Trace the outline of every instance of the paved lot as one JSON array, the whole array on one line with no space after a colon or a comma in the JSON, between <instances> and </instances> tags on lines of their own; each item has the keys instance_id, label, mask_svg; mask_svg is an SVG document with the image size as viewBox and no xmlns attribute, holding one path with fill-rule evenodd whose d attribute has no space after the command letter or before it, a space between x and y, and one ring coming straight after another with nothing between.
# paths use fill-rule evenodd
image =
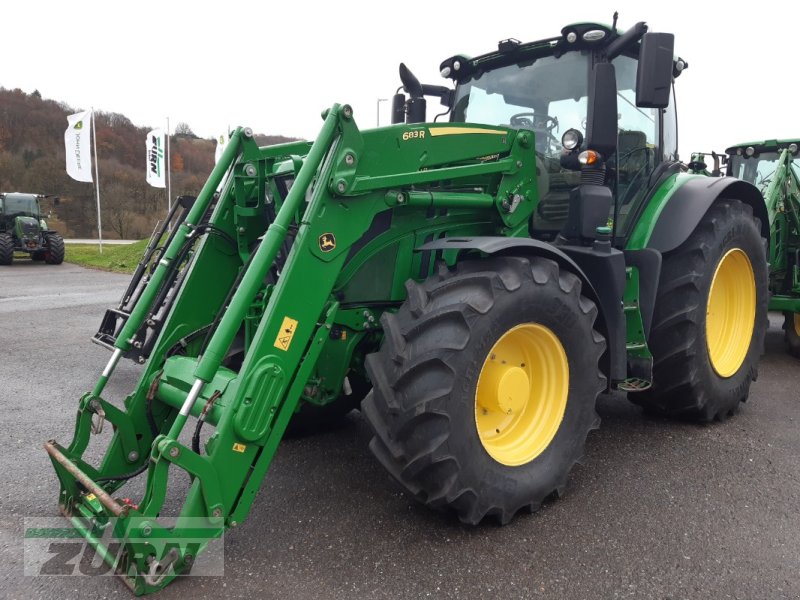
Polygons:
<instances>
[{"instance_id":1,"label":"paved lot","mask_svg":"<svg viewBox=\"0 0 800 600\"><path fill-rule=\"evenodd\" d=\"M645 418L620 395L601 399L602 428L589 436L586 461L573 472L566 497L531 516L519 516L506 528L490 524L471 529L416 505L397 490L367 450L368 428L355 412L344 427L326 435L283 443L248 521L225 537L225 578L189 577L169 587L158 598L480 598L639 599L728 598L757 599L800 598L800 363L784 354L778 317L774 318L767 342L767 352L749 402L736 417L721 425L697 426ZM0 596L11 598L129 598L129 591L111 577L22 577L22 517L56 515L57 483L41 443L49 437L69 441L77 398L93 385L109 354L90 342L105 308L117 302L128 277L64 265L57 267L22 262L0 269L0 403ZM126 360L109 388L109 395L120 399L135 381L137 368Z\"/></svg>"}]
</instances>

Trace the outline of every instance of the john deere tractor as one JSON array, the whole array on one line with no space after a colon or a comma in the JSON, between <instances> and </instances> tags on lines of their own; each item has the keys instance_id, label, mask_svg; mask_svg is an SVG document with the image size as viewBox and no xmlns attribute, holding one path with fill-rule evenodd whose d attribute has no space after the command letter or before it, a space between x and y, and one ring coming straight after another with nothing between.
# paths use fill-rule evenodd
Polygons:
<instances>
[{"instance_id":1,"label":"john deere tractor","mask_svg":"<svg viewBox=\"0 0 800 600\"><path fill-rule=\"evenodd\" d=\"M752 183L761 191L766 202L770 227L769 238L770 288L772 293L769 304L770 310L784 312L785 339L790 353L800 359L800 157L798 153L800 139L770 140L740 144L727 149L727 174Z\"/></svg>"},{"instance_id":2,"label":"john deere tractor","mask_svg":"<svg viewBox=\"0 0 800 600\"><path fill-rule=\"evenodd\" d=\"M258 147L250 130L238 128L196 200L187 205L174 234L104 322L103 340L114 351L95 386L79 400L74 440L67 447L50 440L45 445L60 481L59 508L137 594L155 591L196 564L196 556L215 537L244 522L289 423L353 407L359 389L369 390L359 407L375 433L369 448L407 493L432 508L452 511L468 525L491 517L503 523L565 490L569 469L582 457L587 434L600 423L594 404L599 394L618 389L651 412L700 421L723 419L747 399L762 348L767 319L768 280L765 244L770 225L758 188L742 180L691 174L678 160L673 84L687 64L673 54L673 35L649 32L643 22L626 31L593 22L565 26L557 36L526 44L510 38L480 57L452 56L439 67L449 85L422 84L401 64L402 91L393 98L393 125L359 130L351 106L335 104L323 113L324 122L317 141ZM104 391L122 356L143 363L141 377L125 399L110 398ZM192 483L175 523L160 521L173 469L189 473ZM114 431L100 463L84 457L91 435ZM126 482L147 473L144 496L120 500ZM448 118L425 123L427 98L439 99Z\"/></svg>"},{"instance_id":3,"label":"john deere tractor","mask_svg":"<svg viewBox=\"0 0 800 600\"><path fill-rule=\"evenodd\" d=\"M43 261L49 264L62 264L64 257L64 241L58 233L48 229L41 210L40 201L47 196L27 193L0 193L0 265L12 265L14 252L28 253L34 261Z\"/></svg>"}]
</instances>

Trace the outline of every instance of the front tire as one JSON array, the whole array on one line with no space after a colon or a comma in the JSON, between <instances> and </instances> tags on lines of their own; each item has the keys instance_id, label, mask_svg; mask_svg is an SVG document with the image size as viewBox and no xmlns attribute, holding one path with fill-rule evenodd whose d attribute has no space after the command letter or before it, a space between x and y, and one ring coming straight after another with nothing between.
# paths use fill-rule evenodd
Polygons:
<instances>
[{"instance_id":1,"label":"front tire","mask_svg":"<svg viewBox=\"0 0 800 600\"><path fill-rule=\"evenodd\" d=\"M785 318L783 328L785 332L785 340L789 354L800 359L800 313L786 312L784 314Z\"/></svg>"},{"instance_id":2,"label":"front tire","mask_svg":"<svg viewBox=\"0 0 800 600\"><path fill-rule=\"evenodd\" d=\"M747 400L751 381L756 379L767 326L768 278L765 246L759 220L753 216L751 207L738 200L719 200L711 207L690 236L679 248L664 256L649 344L654 358L652 389L628 396L650 412L672 417L705 422L724 419L738 409L739 403Z\"/></svg>"},{"instance_id":3,"label":"front tire","mask_svg":"<svg viewBox=\"0 0 800 600\"><path fill-rule=\"evenodd\" d=\"M56 265L63 263L65 252L64 242L62 236L56 233L46 233L47 247L44 259L47 264Z\"/></svg>"},{"instance_id":4,"label":"front tire","mask_svg":"<svg viewBox=\"0 0 800 600\"><path fill-rule=\"evenodd\" d=\"M586 435L600 423L595 408L596 397L605 387L605 378L598 367L606 340L593 328L598 313L595 304L581 293L581 280L546 258L507 257L461 262L453 272L442 267L438 274L419 284L411 281L407 283L408 298L396 313L382 316L385 339L380 351L367 357L366 366L374 388L362 403L362 411L375 433L369 447L386 469L414 498L433 508L454 510L462 522L475 525L489 514L506 524L520 509L536 510L547 496L564 491L568 471L582 457Z\"/></svg>"},{"instance_id":5,"label":"front tire","mask_svg":"<svg viewBox=\"0 0 800 600\"><path fill-rule=\"evenodd\" d=\"M11 265L13 261L13 239L11 235L6 233L0 233L0 265Z\"/></svg>"}]
</instances>

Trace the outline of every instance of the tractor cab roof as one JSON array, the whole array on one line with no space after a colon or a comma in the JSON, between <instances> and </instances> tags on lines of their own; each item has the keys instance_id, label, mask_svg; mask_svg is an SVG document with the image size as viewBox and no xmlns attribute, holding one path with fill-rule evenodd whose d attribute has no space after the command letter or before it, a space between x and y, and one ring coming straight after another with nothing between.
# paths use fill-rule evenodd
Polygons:
<instances>
[{"instance_id":1,"label":"tractor cab roof","mask_svg":"<svg viewBox=\"0 0 800 600\"><path fill-rule=\"evenodd\" d=\"M39 218L40 206L38 201L46 196L38 194L13 192L15 193L0 193L0 213L5 219L8 218L18 216Z\"/></svg>"},{"instance_id":2,"label":"tractor cab roof","mask_svg":"<svg viewBox=\"0 0 800 600\"><path fill-rule=\"evenodd\" d=\"M19 199L24 199L26 198L31 199L36 198L41 199L47 197L42 194L29 193L11 192L6 193L0 193L0 198Z\"/></svg>"},{"instance_id":3,"label":"tractor cab roof","mask_svg":"<svg viewBox=\"0 0 800 600\"><path fill-rule=\"evenodd\" d=\"M776 139L748 142L737 144L730 147L725 150L726 154L731 155L740 155L747 152L748 148L754 148L750 155L759 154L766 152L779 152L790 147L788 146L795 144L795 154L797 151L797 147L800 147L800 138L789 138L780 140Z\"/></svg>"},{"instance_id":4,"label":"tractor cab roof","mask_svg":"<svg viewBox=\"0 0 800 600\"><path fill-rule=\"evenodd\" d=\"M473 58L465 54L455 55L440 63L440 72L443 77L459 82L477 73L528 60L533 61L542 56L553 55L557 57L569 51L605 48L621 37L626 31L605 24L580 22L568 25L562 28L560 36L524 43L512 38L499 41L497 50ZM676 55L673 60L673 76L677 77L689 64ZM637 27L647 25L640 23ZM637 49L640 42L636 42Z\"/></svg>"}]
</instances>

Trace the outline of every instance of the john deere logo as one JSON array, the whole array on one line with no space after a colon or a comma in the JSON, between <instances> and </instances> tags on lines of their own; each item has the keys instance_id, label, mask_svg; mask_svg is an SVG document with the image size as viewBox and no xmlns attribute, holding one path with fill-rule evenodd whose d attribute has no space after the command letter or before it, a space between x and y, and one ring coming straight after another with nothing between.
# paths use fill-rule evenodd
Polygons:
<instances>
[{"instance_id":1,"label":"john deere logo","mask_svg":"<svg viewBox=\"0 0 800 600\"><path fill-rule=\"evenodd\" d=\"M74 129L78 130L82 129L83 125L83 121L79 121L74 125Z\"/></svg>"},{"instance_id":2,"label":"john deere logo","mask_svg":"<svg viewBox=\"0 0 800 600\"><path fill-rule=\"evenodd\" d=\"M333 233L325 233L319 236L319 247L322 252L329 252L336 248L336 242L335 237Z\"/></svg>"}]
</instances>

